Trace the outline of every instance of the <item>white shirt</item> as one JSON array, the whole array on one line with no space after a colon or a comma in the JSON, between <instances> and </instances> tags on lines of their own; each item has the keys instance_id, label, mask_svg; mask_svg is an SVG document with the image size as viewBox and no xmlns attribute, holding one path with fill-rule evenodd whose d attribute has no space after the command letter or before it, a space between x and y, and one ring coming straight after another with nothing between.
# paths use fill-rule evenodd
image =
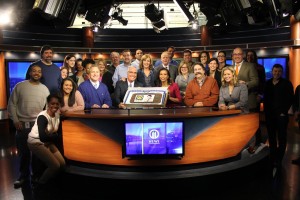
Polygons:
<instances>
[{"instance_id":1,"label":"white shirt","mask_svg":"<svg viewBox=\"0 0 300 200\"><path fill-rule=\"evenodd\" d=\"M128 83L128 87L134 87L134 82L131 82L127 81Z\"/></svg>"},{"instance_id":2,"label":"white shirt","mask_svg":"<svg viewBox=\"0 0 300 200\"><path fill-rule=\"evenodd\" d=\"M99 81L95 82L94 82L90 80L91 84L95 87L96 90L99 86Z\"/></svg>"}]
</instances>

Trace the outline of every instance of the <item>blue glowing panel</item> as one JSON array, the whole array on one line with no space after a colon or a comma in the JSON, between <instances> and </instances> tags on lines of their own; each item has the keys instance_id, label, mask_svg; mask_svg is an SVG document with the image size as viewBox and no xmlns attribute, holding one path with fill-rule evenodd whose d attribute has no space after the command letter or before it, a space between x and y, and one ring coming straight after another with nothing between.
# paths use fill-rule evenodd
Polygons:
<instances>
[{"instance_id":1,"label":"blue glowing panel","mask_svg":"<svg viewBox=\"0 0 300 200\"><path fill-rule=\"evenodd\" d=\"M269 58L259 59L259 63L263 65L265 68L266 78L267 80L271 78L272 78L272 68L274 64L281 64L283 67L283 72L282 77L286 78L287 76L287 58L280 58L276 57L278 58ZM260 61L261 60L263 61Z\"/></svg>"},{"instance_id":2,"label":"blue glowing panel","mask_svg":"<svg viewBox=\"0 0 300 200\"><path fill-rule=\"evenodd\" d=\"M9 84L8 82L9 90L9 94L10 94L17 83L22 81L25 80L26 74L28 68L32 62L22 61L9 61L8 63L7 61L8 74L8 78ZM62 62L53 62L58 66L62 66Z\"/></svg>"},{"instance_id":3,"label":"blue glowing panel","mask_svg":"<svg viewBox=\"0 0 300 200\"><path fill-rule=\"evenodd\" d=\"M285 57L276 57L272 58L259 58L257 62L265 67L266 78L267 80L271 78L272 78L272 68L274 64L281 64L283 67L283 73L282 77L286 78L287 76L287 58ZM226 62L227 64L232 65L233 65L232 61L231 59L227 59Z\"/></svg>"}]
</instances>

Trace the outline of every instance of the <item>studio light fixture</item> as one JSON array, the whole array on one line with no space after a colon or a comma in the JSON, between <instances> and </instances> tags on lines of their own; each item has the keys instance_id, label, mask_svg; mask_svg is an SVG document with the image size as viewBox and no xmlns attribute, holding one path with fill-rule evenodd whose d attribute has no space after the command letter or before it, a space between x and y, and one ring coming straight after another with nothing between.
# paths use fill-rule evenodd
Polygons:
<instances>
[{"instance_id":1,"label":"studio light fixture","mask_svg":"<svg viewBox=\"0 0 300 200\"><path fill-rule=\"evenodd\" d=\"M193 7L193 11L194 21L193 19L191 23L190 21L190 24L193 30L197 30L199 26L199 15L197 11L196 10L194 2L192 3Z\"/></svg>"},{"instance_id":2,"label":"studio light fixture","mask_svg":"<svg viewBox=\"0 0 300 200\"><path fill-rule=\"evenodd\" d=\"M98 32L100 27L100 22L96 22L98 23L93 24L93 32Z\"/></svg>"},{"instance_id":3,"label":"studio light fixture","mask_svg":"<svg viewBox=\"0 0 300 200\"><path fill-rule=\"evenodd\" d=\"M195 20L190 23L190 24L193 30L197 30L199 26L199 22L196 20Z\"/></svg>"},{"instance_id":4,"label":"studio light fixture","mask_svg":"<svg viewBox=\"0 0 300 200\"><path fill-rule=\"evenodd\" d=\"M126 26L128 24L128 20L125 20L122 16L123 10L118 7L115 7L115 11L113 12L112 16L111 16L113 20L117 20L124 26Z\"/></svg>"},{"instance_id":5,"label":"studio light fixture","mask_svg":"<svg viewBox=\"0 0 300 200\"><path fill-rule=\"evenodd\" d=\"M195 19L192 14L191 14L189 10L185 4L182 0L173 0L173 1L181 11L185 17L188 22L191 23L195 20Z\"/></svg>"},{"instance_id":6,"label":"studio light fixture","mask_svg":"<svg viewBox=\"0 0 300 200\"><path fill-rule=\"evenodd\" d=\"M152 25L155 32L160 33L160 31L167 29L166 22L165 24L164 17L164 12L163 10L159 10L153 3L150 3L145 6L145 16L150 20Z\"/></svg>"},{"instance_id":7,"label":"studio light fixture","mask_svg":"<svg viewBox=\"0 0 300 200\"><path fill-rule=\"evenodd\" d=\"M94 28L95 27L95 23L98 28L103 28L108 24L111 19L111 17L112 9L113 9L111 4L107 4L99 7L93 8L88 10L86 14L85 19L89 21L94 24Z\"/></svg>"}]
</instances>

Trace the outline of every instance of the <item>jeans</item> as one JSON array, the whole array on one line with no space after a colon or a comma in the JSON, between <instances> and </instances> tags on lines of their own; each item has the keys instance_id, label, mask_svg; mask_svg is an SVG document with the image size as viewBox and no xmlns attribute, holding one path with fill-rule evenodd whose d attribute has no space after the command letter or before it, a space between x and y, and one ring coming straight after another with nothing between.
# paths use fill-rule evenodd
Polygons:
<instances>
[{"instance_id":1,"label":"jeans","mask_svg":"<svg viewBox=\"0 0 300 200\"><path fill-rule=\"evenodd\" d=\"M28 147L27 142L28 134L29 134L31 130L31 126L30 128L25 128L21 130L17 130L16 133L16 143L18 151L18 155L20 160L19 170L20 174L20 178L27 179L29 179L31 172L30 165L31 167L31 153Z\"/></svg>"}]
</instances>

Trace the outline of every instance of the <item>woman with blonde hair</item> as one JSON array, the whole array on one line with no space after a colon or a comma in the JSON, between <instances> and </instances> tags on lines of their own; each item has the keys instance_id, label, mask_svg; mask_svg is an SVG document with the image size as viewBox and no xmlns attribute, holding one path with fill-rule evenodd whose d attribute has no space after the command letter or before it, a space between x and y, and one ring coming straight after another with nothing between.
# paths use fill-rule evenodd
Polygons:
<instances>
[{"instance_id":1,"label":"woman with blonde hair","mask_svg":"<svg viewBox=\"0 0 300 200\"><path fill-rule=\"evenodd\" d=\"M248 90L246 85L244 84L240 84L235 73L235 69L231 66L227 66L222 69L221 78L222 85L220 89L218 106L220 111L221 110L228 110L241 109L243 113L249 113L248 102Z\"/></svg>"},{"instance_id":2,"label":"woman with blonde hair","mask_svg":"<svg viewBox=\"0 0 300 200\"><path fill-rule=\"evenodd\" d=\"M104 59L97 59L99 60L95 60L95 65L98 66L99 70L100 70L100 74L99 81L103 83L107 86L109 92L111 95L114 91L113 83L112 78L113 75L108 71L107 66L107 65Z\"/></svg>"},{"instance_id":3,"label":"woman with blonde hair","mask_svg":"<svg viewBox=\"0 0 300 200\"><path fill-rule=\"evenodd\" d=\"M139 69L137 73L137 81L143 84L143 87L154 87L155 85L155 74L153 66L153 61L150 54L144 54L141 58L141 60L139 65Z\"/></svg>"}]
</instances>

